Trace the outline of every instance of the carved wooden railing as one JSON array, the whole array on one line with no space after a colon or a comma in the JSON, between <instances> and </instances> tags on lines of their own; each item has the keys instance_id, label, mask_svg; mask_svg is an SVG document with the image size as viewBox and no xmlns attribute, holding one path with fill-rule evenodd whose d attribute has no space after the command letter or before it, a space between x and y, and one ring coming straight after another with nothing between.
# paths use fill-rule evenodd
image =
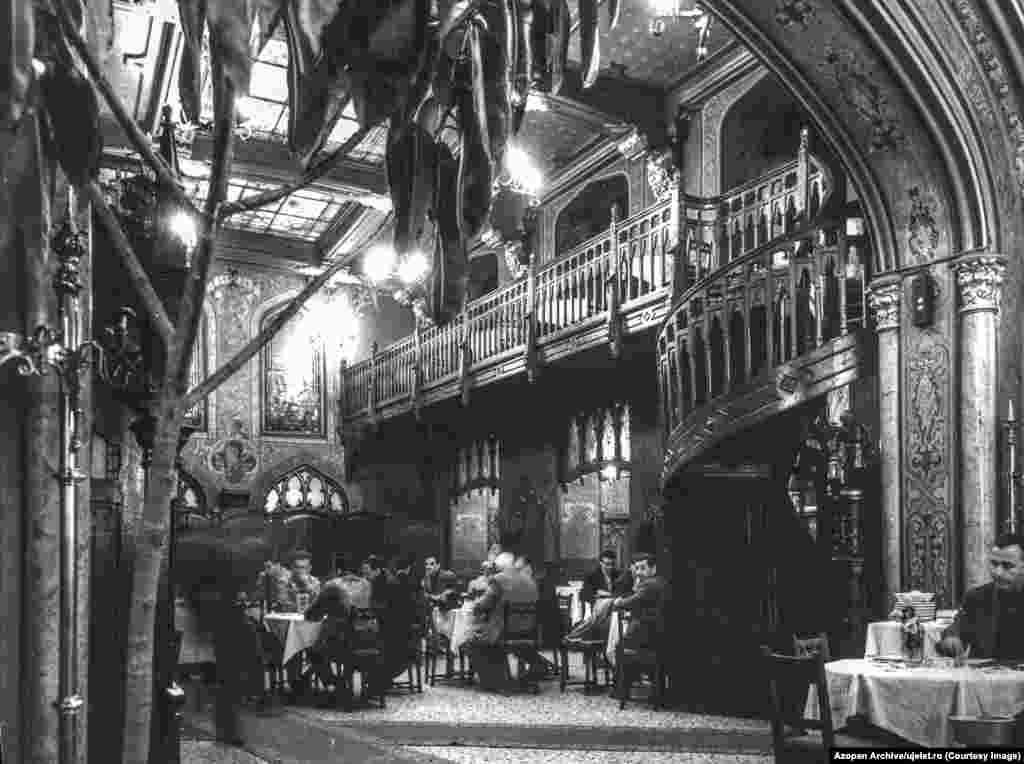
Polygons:
<instances>
[{"instance_id":1,"label":"carved wooden railing","mask_svg":"<svg viewBox=\"0 0 1024 764\"><path fill-rule=\"evenodd\" d=\"M655 325L662 315L672 279L674 234L671 198L620 222L614 219L609 229L573 248L568 254L540 267L530 266L526 278L469 303L461 316L446 325L424 328L372 355L370 359L343 370L343 416L351 419L406 400L412 405L430 389L456 381L463 390L471 377L482 370L517 358L523 362L520 371L534 372L541 362L555 359L560 353L545 353L546 347L588 325L598 328L602 338L617 344L623 313L657 304L662 310L648 314L643 329ZM617 257L612 256L612 242L616 242Z\"/></svg>"},{"instance_id":2,"label":"carved wooden railing","mask_svg":"<svg viewBox=\"0 0 1024 764\"><path fill-rule=\"evenodd\" d=\"M712 274L726 264L791 234L807 221L815 219L832 193L835 183L828 168L808 151L809 133L806 128L802 130L797 157L767 175L748 182L719 197L707 198L684 196L682 200L682 236L685 267L680 268L675 286L677 294Z\"/></svg>"},{"instance_id":3,"label":"carved wooden railing","mask_svg":"<svg viewBox=\"0 0 1024 764\"><path fill-rule=\"evenodd\" d=\"M812 220L713 271L681 294L664 320L656 343L661 410L667 433L664 479L718 441L744 427L789 405L855 378L865 358L857 335L865 322L866 253L862 243L847 240L844 219L828 225Z\"/></svg>"},{"instance_id":4,"label":"carved wooden railing","mask_svg":"<svg viewBox=\"0 0 1024 764\"><path fill-rule=\"evenodd\" d=\"M830 191L831 178L824 166L808 153L804 137L797 159L761 178L715 198L686 197L675 184L665 199L620 222L613 208L610 228L540 267L531 264L524 279L468 303L462 314L446 325L424 328L342 371L341 416L347 420L401 413L456 394L466 397L470 388L524 371L531 379L541 365L605 342L617 356L623 335L655 327L666 313L671 295L727 262L761 250L766 243L791 233L797 224L815 211ZM675 262L682 231L684 262Z\"/></svg>"}]
</instances>

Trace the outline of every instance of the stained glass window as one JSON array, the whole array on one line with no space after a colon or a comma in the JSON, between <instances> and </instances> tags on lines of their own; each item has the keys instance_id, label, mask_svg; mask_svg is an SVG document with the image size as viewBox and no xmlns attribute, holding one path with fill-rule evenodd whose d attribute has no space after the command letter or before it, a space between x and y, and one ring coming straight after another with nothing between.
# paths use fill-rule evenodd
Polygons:
<instances>
[{"instance_id":1,"label":"stained glass window","mask_svg":"<svg viewBox=\"0 0 1024 764\"><path fill-rule=\"evenodd\" d=\"M601 552L606 549L614 550L621 566L626 563L625 549L629 526L629 506L630 478L628 474L622 474L616 479L606 479L592 472L567 485L561 501L560 545L561 556L571 575L580 575L593 569Z\"/></svg>"},{"instance_id":2,"label":"stained glass window","mask_svg":"<svg viewBox=\"0 0 1024 764\"><path fill-rule=\"evenodd\" d=\"M485 559L490 546L498 541L497 515L500 504L500 493L478 488L460 496L451 508L451 556L453 568L457 571L477 571L481 563Z\"/></svg>"},{"instance_id":3,"label":"stained glass window","mask_svg":"<svg viewBox=\"0 0 1024 764\"><path fill-rule=\"evenodd\" d=\"M269 515L285 513L341 514L349 512L348 499L338 484L313 468L306 466L302 466L282 476L268 492L264 499L264 510Z\"/></svg>"},{"instance_id":4,"label":"stained glass window","mask_svg":"<svg viewBox=\"0 0 1024 764\"><path fill-rule=\"evenodd\" d=\"M325 415L325 389L326 361L319 329L308 315L289 322L261 352L262 380L262 407L261 430L264 434L301 436L322 438L326 436ZM273 315L269 314L263 320L264 325Z\"/></svg>"}]
</instances>

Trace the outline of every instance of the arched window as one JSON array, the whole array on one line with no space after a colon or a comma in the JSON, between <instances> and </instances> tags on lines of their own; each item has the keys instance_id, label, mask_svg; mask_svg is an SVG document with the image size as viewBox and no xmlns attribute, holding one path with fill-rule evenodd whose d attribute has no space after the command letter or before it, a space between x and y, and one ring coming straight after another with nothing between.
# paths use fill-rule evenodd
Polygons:
<instances>
[{"instance_id":1,"label":"arched window","mask_svg":"<svg viewBox=\"0 0 1024 764\"><path fill-rule=\"evenodd\" d=\"M286 324L261 352L262 386L262 402L261 433L273 435L305 436L322 438L326 436L325 408L325 391L326 361L319 329L308 313ZM262 321L263 326L274 316L272 311Z\"/></svg>"},{"instance_id":2,"label":"arched window","mask_svg":"<svg viewBox=\"0 0 1024 764\"><path fill-rule=\"evenodd\" d=\"M192 389L208 376L209 368L208 363L207 322L205 314L201 321L190 366L188 388ZM204 398L187 411L184 418L184 424L200 432L206 432L208 428L208 398Z\"/></svg>"},{"instance_id":3,"label":"arched window","mask_svg":"<svg viewBox=\"0 0 1024 764\"><path fill-rule=\"evenodd\" d=\"M304 465L284 474L269 490L264 498L263 506L268 517L310 515L341 515L349 513L349 505L346 495L338 484L315 469Z\"/></svg>"},{"instance_id":4,"label":"arched window","mask_svg":"<svg viewBox=\"0 0 1024 764\"><path fill-rule=\"evenodd\" d=\"M560 528L560 547L562 561L570 575L582 575L591 568L602 550L611 549L618 555L620 565L624 565L630 512L631 414L629 404L619 403L582 413L570 419L565 447L562 479L564 488L561 505Z\"/></svg>"},{"instance_id":5,"label":"arched window","mask_svg":"<svg viewBox=\"0 0 1024 764\"><path fill-rule=\"evenodd\" d=\"M453 471L452 500L450 530L451 563L454 570L460 573L476 572L491 546L501 540L498 520L500 503L501 444L499 439L493 435L468 444L457 451Z\"/></svg>"},{"instance_id":6,"label":"arched window","mask_svg":"<svg viewBox=\"0 0 1024 764\"><path fill-rule=\"evenodd\" d=\"M216 508L210 508L206 501L205 493L196 479L188 473L182 470L178 470L177 488L174 503L174 518L176 526L181 529L209 527L218 523L220 518Z\"/></svg>"}]
</instances>

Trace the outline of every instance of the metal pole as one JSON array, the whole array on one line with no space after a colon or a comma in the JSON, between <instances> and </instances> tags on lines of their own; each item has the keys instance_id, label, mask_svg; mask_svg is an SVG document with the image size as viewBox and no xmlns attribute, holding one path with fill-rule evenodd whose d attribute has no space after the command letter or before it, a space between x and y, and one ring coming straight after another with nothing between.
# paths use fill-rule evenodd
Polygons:
<instances>
[{"instance_id":1,"label":"metal pole","mask_svg":"<svg viewBox=\"0 0 1024 764\"><path fill-rule=\"evenodd\" d=\"M1005 423L1007 450L1007 459L1006 470L1008 477L1008 502L1006 524L1006 530L1010 533L1016 533L1018 526L1017 518L1018 484L1020 477L1017 467L1018 423L1015 415L1013 402L1011 399L1008 404L1008 417Z\"/></svg>"},{"instance_id":2,"label":"metal pole","mask_svg":"<svg viewBox=\"0 0 1024 764\"><path fill-rule=\"evenodd\" d=\"M77 756L79 712L84 700L78 695L77 514L77 484L85 478L78 468L78 454L81 444L79 428L81 374L89 359L82 354L78 298L81 287L79 266L88 249L76 227L74 215L74 190L69 188L68 218L55 243L58 265L54 286L59 301L60 343L55 349L62 355L56 365L62 377L60 404L60 433L61 443L59 477L61 483L60 504L61 513L60 558L59 563L61 584L59 694L58 702L60 738L59 756L61 764L76 764Z\"/></svg>"}]
</instances>

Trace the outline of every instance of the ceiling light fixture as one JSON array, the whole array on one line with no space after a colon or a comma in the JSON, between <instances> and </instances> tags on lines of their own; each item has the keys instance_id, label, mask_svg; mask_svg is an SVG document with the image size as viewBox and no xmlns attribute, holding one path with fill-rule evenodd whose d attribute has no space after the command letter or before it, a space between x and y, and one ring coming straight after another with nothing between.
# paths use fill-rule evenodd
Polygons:
<instances>
[{"instance_id":1,"label":"ceiling light fixture","mask_svg":"<svg viewBox=\"0 0 1024 764\"><path fill-rule=\"evenodd\" d=\"M711 22L711 17L701 4L688 0L651 0L653 14L649 26L649 31L652 36L659 37L663 35L669 23L677 23L683 20L692 20L698 35L696 51L696 58L698 63L702 62L708 55L708 39Z\"/></svg>"},{"instance_id":2,"label":"ceiling light fixture","mask_svg":"<svg viewBox=\"0 0 1024 764\"><path fill-rule=\"evenodd\" d=\"M417 283L425 277L429 271L430 264L426 256L422 251L414 250L399 264L397 271L398 276L401 281L408 286Z\"/></svg>"},{"instance_id":3,"label":"ceiling light fixture","mask_svg":"<svg viewBox=\"0 0 1024 764\"><path fill-rule=\"evenodd\" d=\"M382 244L378 244L369 249L364 257L363 264L364 275L374 284L388 280L394 272L397 260L397 254L393 248Z\"/></svg>"},{"instance_id":4,"label":"ceiling light fixture","mask_svg":"<svg viewBox=\"0 0 1024 764\"><path fill-rule=\"evenodd\" d=\"M495 180L495 186L499 188L507 188L530 197L535 203L539 201L539 197L543 186L543 177L541 172L530 155L517 146L510 144L506 150L503 170Z\"/></svg>"}]
</instances>

